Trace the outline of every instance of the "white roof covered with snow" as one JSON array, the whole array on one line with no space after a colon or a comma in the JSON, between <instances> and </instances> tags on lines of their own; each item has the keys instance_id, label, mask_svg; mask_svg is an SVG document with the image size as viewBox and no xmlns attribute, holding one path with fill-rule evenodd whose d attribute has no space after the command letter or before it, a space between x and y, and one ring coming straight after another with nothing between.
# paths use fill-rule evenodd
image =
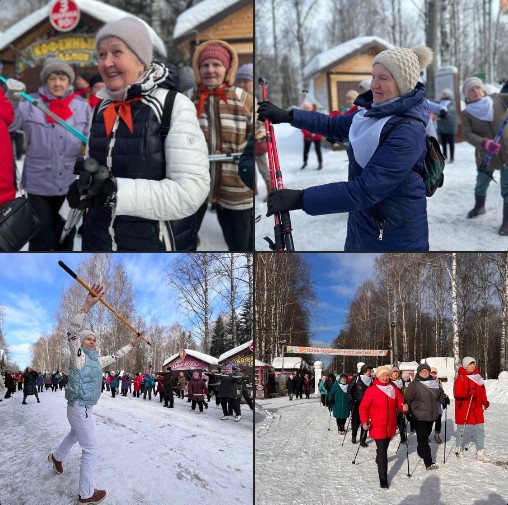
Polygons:
<instances>
[{"instance_id":1,"label":"white roof covered with snow","mask_svg":"<svg viewBox=\"0 0 508 505\"><path fill-rule=\"evenodd\" d=\"M249 348L253 341L251 340L234 348L220 355L218 359L219 362L228 358L231 356L235 355L240 352L244 350Z\"/></svg>"},{"instance_id":2,"label":"white roof covered with snow","mask_svg":"<svg viewBox=\"0 0 508 505\"><path fill-rule=\"evenodd\" d=\"M204 0L183 12L177 19L174 30L173 37L176 39L186 34L228 8L240 2L237 0Z\"/></svg>"},{"instance_id":3,"label":"white roof covered with snow","mask_svg":"<svg viewBox=\"0 0 508 505\"><path fill-rule=\"evenodd\" d=\"M300 357L293 357L295 356L288 357L284 356L284 369L299 369L302 365L305 366L308 364ZM272 362L272 366L277 369L282 369L282 357L275 357Z\"/></svg>"},{"instance_id":4,"label":"white roof covered with snow","mask_svg":"<svg viewBox=\"0 0 508 505\"><path fill-rule=\"evenodd\" d=\"M304 77L309 78L329 67L333 65L338 61L344 58L365 46L372 43L376 43L387 49L394 46L382 38L375 36L364 36L362 37L357 37L334 47L313 57L304 68Z\"/></svg>"},{"instance_id":5,"label":"white roof covered with snow","mask_svg":"<svg viewBox=\"0 0 508 505\"><path fill-rule=\"evenodd\" d=\"M269 364L257 359L255 359L255 367L272 367Z\"/></svg>"},{"instance_id":6,"label":"white roof covered with snow","mask_svg":"<svg viewBox=\"0 0 508 505\"><path fill-rule=\"evenodd\" d=\"M216 365L218 364L218 360L214 357L194 350L189 349L185 349L187 355L209 364ZM163 367L170 363L174 360L179 357L179 352L167 358L163 363Z\"/></svg>"},{"instance_id":7,"label":"white roof covered with snow","mask_svg":"<svg viewBox=\"0 0 508 505\"><path fill-rule=\"evenodd\" d=\"M2 34L0 34L0 51L26 33L33 29L36 25L49 18L50 9L52 5L52 1L19 21ZM96 0L74 0L81 12L105 23L117 20L132 14L126 11ZM149 25L145 23L150 33L155 51L163 57L167 58L167 52L164 44L162 40Z\"/></svg>"}]
</instances>

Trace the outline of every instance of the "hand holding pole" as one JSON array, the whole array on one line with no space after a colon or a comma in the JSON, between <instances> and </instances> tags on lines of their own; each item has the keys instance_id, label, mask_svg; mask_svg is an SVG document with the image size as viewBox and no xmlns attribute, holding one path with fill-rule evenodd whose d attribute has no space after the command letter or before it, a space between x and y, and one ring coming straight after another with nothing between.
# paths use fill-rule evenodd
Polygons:
<instances>
[{"instance_id":1,"label":"hand holding pole","mask_svg":"<svg viewBox=\"0 0 508 505\"><path fill-rule=\"evenodd\" d=\"M294 251L294 245L292 235L292 229L290 217L288 210L281 212L276 212L274 215L275 227L274 225L275 242L269 238L265 237L270 246L270 250L283 251ZM267 150L270 170L270 178L272 190L279 190L283 189L282 173L280 167L277 150L273 125L267 117L264 121L265 125ZM259 77L258 82L262 88L262 97L263 101L267 101L267 93L266 86L267 82L264 78Z\"/></svg>"}]
</instances>

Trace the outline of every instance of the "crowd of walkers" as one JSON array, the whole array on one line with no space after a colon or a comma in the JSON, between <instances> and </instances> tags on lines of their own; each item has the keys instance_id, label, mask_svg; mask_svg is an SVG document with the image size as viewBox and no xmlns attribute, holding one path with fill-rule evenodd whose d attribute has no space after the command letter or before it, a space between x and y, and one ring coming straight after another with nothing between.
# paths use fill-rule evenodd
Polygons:
<instances>
[{"instance_id":1,"label":"crowd of walkers","mask_svg":"<svg viewBox=\"0 0 508 505\"><path fill-rule=\"evenodd\" d=\"M445 394L436 368L422 362L414 371L401 371L397 367L381 366L375 367L363 363L357 374L335 373L322 374L318 384L321 404L329 410L329 415L335 418L339 436L345 441L347 434L351 432L351 442L358 445L355 460L361 447L368 447L368 437L376 443L376 461L381 488L388 489L388 446L398 430L400 438L399 446L404 443L408 448L408 433L416 436L418 456L422 459L427 470L435 470L439 468L433 459L429 438L434 429L434 441L441 445L442 414L450 403L450 398ZM493 461L485 452L484 410L489 408L484 382L473 357L465 357L454 381L453 394L455 400L456 446L456 456L463 459L466 442L464 432L467 425L474 425L474 438L477 462L487 463ZM305 377L304 373L290 374L286 382L289 399L301 398L302 385L298 385Z\"/></svg>"},{"instance_id":2,"label":"crowd of walkers","mask_svg":"<svg viewBox=\"0 0 508 505\"><path fill-rule=\"evenodd\" d=\"M153 373L150 369L132 374L119 371L109 370L102 374L102 384L101 393L110 392L113 399L118 395L126 397L129 393L134 397L151 401L159 396L159 403L163 403L163 407L174 408L174 398L187 399L191 410L203 414L214 396L217 409L221 408L223 413L222 420L233 418L237 422L241 420L241 399L243 398L251 410L253 410L253 401L249 392L248 379L237 367L232 367L224 370L220 367L214 371L197 370L193 371L172 371L170 366L164 371ZM68 381L67 375L59 371L47 372L38 372L28 366L24 372L7 370L0 380L0 389L6 389L3 398L8 399L17 391L23 391L23 404L27 404L27 396L34 395L40 404L39 393L47 390L56 391L64 389Z\"/></svg>"}]
</instances>

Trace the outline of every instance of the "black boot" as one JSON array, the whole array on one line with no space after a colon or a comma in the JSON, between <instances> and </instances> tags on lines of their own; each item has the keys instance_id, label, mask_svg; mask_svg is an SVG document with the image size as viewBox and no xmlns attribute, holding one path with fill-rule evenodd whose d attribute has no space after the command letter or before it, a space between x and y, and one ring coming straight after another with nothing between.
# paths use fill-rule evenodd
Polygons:
<instances>
[{"instance_id":1,"label":"black boot","mask_svg":"<svg viewBox=\"0 0 508 505\"><path fill-rule=\"evenodd\" d=\"M478 216L486 213L485 208L485 203L486 197L484 196L479 196L475 194L475 205L473 209L467 214L467 218L474 218Z\"/></svg>"},{"instance_id":2,"label":"black boot","mask_svg":"<svg viewBox=\"0 0 508 505\"><path fill-rule=\"evenodd\" d=\"M321 170L322 168L322 164L320 161L319 164L317 168L317 170Z\"/></svg>"},{"instance_id":3,"label":"black boot","mask_svg":"<svg viewBox=\"0 0 508 505\"><path fill-rule=\"evenodd\" d=\"M385 479L380 479L380 487L384 489L388 489L389 488L388 481Z\"/></svg>"},{"instance_id":4,"label":"black boot","mask_svg":"<svg viewBox=\"0 0 508 505\"><path fill-rule=\"evenodd\" d=\"M503 207L503 221L501 226L499 230L499 234L504 236L508 235L508 204L505 203Z\"/></svg>"},{"instance_id":5,"label":"black boot","mask_svg":"<svg viewBox=\"0 0 508 505\"><path fill-rule=\"evenodd\" d=\"M301 169L305 169L307 165L307 161L304 161L301 167Z\"/></svg>"}]
</instances>

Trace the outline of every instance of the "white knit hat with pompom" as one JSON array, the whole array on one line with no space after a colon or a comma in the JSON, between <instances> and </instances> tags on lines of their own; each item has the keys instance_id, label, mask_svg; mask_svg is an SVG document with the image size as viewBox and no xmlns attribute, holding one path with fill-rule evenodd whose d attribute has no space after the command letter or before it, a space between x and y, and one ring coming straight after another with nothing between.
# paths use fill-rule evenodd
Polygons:
<instances>
[{"instance_id":1,"label":"white knit hat with pompom","mask_svg":"<svg viewBox=\"0 0 508 505\"><path fill-rule=\"evenodd\" d=\"M374 58L373 65L380 63L386 67L392 75L398 86L401 96L407 94L415 88L422 70L433 60L433 54L430 48L423 46L417 46L412 48L394 48L383 51Z\"/></svg>"}]
</instances>

